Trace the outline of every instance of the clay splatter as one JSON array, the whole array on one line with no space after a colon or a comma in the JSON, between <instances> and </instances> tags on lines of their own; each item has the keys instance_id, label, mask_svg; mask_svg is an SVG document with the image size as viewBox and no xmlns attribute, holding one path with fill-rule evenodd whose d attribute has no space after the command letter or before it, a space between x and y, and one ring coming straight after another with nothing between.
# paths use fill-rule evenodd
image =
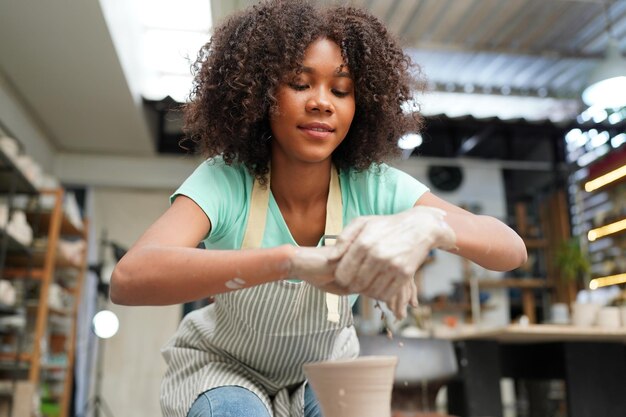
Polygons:
<instances>
[{"instance_id":1,"label":"clay splatter","mask_svg":"<svg viewBox=\"0 0 626 417\"><path fill-rule=\"evenodd\" d=\"M225 285L227 288L235 290L236 289L241 289L246 282L246 281L240 278L237 277L233 279L226 282Z\"/></svg>"}]
</instances>

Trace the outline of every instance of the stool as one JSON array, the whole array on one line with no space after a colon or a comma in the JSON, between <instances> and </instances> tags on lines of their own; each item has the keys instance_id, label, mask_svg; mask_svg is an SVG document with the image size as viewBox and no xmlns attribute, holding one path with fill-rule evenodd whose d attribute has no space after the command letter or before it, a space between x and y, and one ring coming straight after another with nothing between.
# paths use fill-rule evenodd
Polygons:
<instances>
[{"instance_id":1,"label":"stool","mask_svg":"<svg viewBox=\"0 0 626 417\"><path fill-rule=\"evenodd\" d=\"M373 336L359 336L361 348L360 355L396 355L398 359L392 396L392 403L393 417L450 417L436 413L435 401L438 390L457 374L458 368L453 345L449 340L426 338L413 338L395 337L391 340L382 334Z\"/></svg>"}]
</instances>

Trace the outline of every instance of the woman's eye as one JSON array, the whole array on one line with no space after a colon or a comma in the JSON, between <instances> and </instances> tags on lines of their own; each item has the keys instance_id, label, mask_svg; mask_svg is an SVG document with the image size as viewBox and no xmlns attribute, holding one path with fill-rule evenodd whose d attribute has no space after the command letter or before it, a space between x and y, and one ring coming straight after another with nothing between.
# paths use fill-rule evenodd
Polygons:
<instances>
[{"instance_id":1,"label":"woman's eye","mask_svg":"<svg viewBox=\"0 0 626 417\"><path fill-rule=\"evenodd\" d=\"M295 90L298 91L306 90L305 89L309 86L305 84L294 83L290 83L289 86Z\"/></svg>"},{"instance_id":2,"label":"woman's eye","mask_svg":"<svg viewBox=\"0 0 626 417\"><path fill-rule=\"evenodd\" d=\"M349 95L351 93L344 91L336 90L332 90L333 94L341 98L341 97L345 97Z\"/></svg>"}]
</instances>

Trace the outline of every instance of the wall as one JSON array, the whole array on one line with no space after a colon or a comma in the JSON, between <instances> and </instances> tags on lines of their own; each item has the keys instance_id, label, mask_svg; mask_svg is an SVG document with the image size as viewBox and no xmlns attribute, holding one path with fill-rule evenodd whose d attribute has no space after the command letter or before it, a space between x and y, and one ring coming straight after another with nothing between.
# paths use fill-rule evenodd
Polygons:
<instances>
[{"instance_id":1,"label":"wall","mask_svg":"<svg viewBox=\"0 0 626 417\"><path fill-rule=\"evenodd\" d=\"M469 159L439 160L435 158L418 158L396 161L393 165L415 177L429 187L433 193L447 201L454 204L481 207L481 214L493 216L506 222L506 198L502 173L502 167L498 162L476 161ZM436 251L435 262L425 266L423 271L422 296L427 299L439 294L449 294L453 288L453 283L462 280L462 263L459 257L443 251ZM456 165L462 168L464 175L463 181L459 188L452 192L440 192L428 181L427 170L430 165ZM507 295L504 290L490 291L491 297L488 303L493 304L497 307L483 313L483 324L498 325L509 324L509 304ZM476 276L494 278L501 277L502 273L489 271L475 265L474 270Z\"/></svg>"},{"instance_id":2,"label":"wall","mask_svg":"<svg viewBox=\"0 0 626 417\"><path fill-rule=\"evenodd\" d=\"M106 341L104 360L104 370L102 396L110 406L114 416L161 416L158 398L160 382L165 372L165 363L160 354L160 348L175 331L181 318L182 308L178 305L163 307L129 307L110 305L109 308L116 313L120 321L119 333ZM145 190L110 188L98 188L93 191L93 222L98 236L105 229L109 238L125 247L131 246L139 237L168 207L168 197L172 190Z\"/></svg>"},{"instance_id":3,"label":"wall","mask_svg":"<svg viewBox=\"0 0 626 417\"><path fill-rule=\"evenodd\" d=\"M50 137L46 135L42 126L34 119L29 110L23 103L20 97L12 86L10 81L0 71L0 136L5 135L13 136L21 142L24 147L25 152L43 167L44 171L48 172L52 169L54 157L54 149Z\"/></svg>"}]
</instances>

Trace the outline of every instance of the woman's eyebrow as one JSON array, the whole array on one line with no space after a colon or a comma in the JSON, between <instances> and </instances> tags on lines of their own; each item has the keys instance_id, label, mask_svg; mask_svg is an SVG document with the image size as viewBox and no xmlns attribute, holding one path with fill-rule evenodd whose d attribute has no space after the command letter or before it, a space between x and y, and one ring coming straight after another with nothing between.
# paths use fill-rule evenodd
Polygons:
<instances>
[{"instance_id":1,"label":"woman's eyebrow","mask_svg":"<svg viewBox=\"0 0 626 417\"><path fill-rule=\"evenodd\" d=\"M335 75L337 77L341 77L352 78L351 74L347 71L343 71L343 67L344 69L346 67L342 65L343 66L337 67ZM301 73L307 73L312 74L316 72L314 68L305 66L301 67Z\"/></svg>"}]
</instances>

